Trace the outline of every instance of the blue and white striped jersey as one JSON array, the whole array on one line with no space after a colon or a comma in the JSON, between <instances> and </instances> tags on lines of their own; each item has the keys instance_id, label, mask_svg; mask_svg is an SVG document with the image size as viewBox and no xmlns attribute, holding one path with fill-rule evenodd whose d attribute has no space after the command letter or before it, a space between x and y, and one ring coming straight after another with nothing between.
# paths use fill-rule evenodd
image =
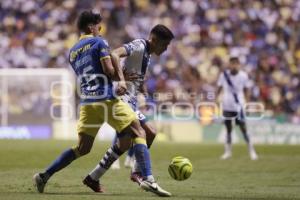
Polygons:
<instances>
[{"instance_id":1,"label":"blue and white striped jersey","mask_svg":"<svg viewBox=\"0 0 300 200\"><path fill-rule=\"evenodd\" d=\"M137 96L140 89L144 81L145 75L148 67L150 63L150 59L151 55L149 53L149 44L147 40L143 39L136 39L124 45L125 50L126 48L127 56L124 62L123 68L129 73L133 73L139 75L139 77L136 81L128 82L127 85L128 90L127 92L122 98L125 102L129 103L134 110L138 109L137 108Z\"/></svg>"}]
</instances>

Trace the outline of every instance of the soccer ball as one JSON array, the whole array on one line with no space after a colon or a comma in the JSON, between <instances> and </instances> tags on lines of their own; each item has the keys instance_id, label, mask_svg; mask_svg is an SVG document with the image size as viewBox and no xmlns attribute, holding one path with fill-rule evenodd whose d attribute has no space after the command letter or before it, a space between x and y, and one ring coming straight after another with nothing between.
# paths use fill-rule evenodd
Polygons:
<instances>
[{"instance_id":1,"label":"soccer ball","mask_svg":"<svg viewBox=\"0 0 300 200\"><path fill-rule=\"evenodd\" d=\"M176 157L174 157L169 165L168 170L169 173L172 178L178 181L182 181L187 179L191 176L193 169L192 165L189 159L184 157L178 156Z\"/></svg>"}]
</instances>

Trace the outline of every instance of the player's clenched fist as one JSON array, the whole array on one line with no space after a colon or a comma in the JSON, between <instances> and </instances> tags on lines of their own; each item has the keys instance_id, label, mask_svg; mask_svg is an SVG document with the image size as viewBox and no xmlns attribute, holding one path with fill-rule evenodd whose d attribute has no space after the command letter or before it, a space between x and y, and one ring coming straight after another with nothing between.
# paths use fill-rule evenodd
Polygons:
<instances>
[{"instance_id":1,"label":"player's clenched fist","mask_svg":"<svg viewBox=\"0 0 300 200\"><path fill-rule=\"evenodd\" d=\"M116 92L117 95L121 96L125 94L127 90L126 82L124 81L119 81L117 85Z\"/></svg>"}]
</instances>

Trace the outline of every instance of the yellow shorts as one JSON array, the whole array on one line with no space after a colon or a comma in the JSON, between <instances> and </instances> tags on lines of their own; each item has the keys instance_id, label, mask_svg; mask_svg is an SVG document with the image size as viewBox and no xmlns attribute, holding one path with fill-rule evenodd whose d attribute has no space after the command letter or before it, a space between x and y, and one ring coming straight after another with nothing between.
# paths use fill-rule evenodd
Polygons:
<instances>
[{"instance_id":1,"label":"yellow shorts","mask_svg":"<svg viewBox=\"0 0 300 200\"><path fill-rule=\"evenodd\" d=\"M78 123L77 127L78 135L83 133L91 136L96 138L99 129L105 121L106 122L115 129L119 133L128 126L136 119L136 115L130 106L119 99L115 99L111 100L107 100L99 102L84 104L80 106L80 114Z\"/></svg>"}]
</instances>

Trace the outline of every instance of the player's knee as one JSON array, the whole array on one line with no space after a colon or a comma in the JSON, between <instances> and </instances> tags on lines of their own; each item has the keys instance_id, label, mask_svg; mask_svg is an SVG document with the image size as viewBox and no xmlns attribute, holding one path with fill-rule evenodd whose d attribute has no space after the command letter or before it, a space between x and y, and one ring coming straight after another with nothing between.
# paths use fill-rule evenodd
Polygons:
<instances>
[{"instance_id":1,"label":"player's knee","mask_svg":"<svg viewBox=\"0 0 300 200\"><path fill-rule=\"evenodd\" d=\"M94 137L88 135L83 133L81 133L79 139L79 143L77 147L78 150L78 154L81 156L83 156L89 153L90 152L93 145L94 139Z\"/></svg>"},{"instance_id":2,"label":"player's knee","mask_svg":"<svg viewBox=\"0 0 300 200\"><path fill-rule=\"evenodd\" d=\"M91 146L89 145L81 145L79 146L78 146L75 148L78 153L77 152L78 157L80 157L88 154L88 152L89 154L91 150Z\"/></svg>"},{"instance_id":3,"label":"player's knee","mask_svg":"<svg viewBox=\"0 0 300 200\"><path fill-rule=\"evenodd\" d=\"M119 139L117 140L119 140L114 146L118 148L120 152L124 153L125 152L131 147L132 143L131 142L131 138L129 141L127 138L123 137Z\"/></svg>"},{"instance_id":4,"label":"player's knee","mask_svg":"<svg viewBox=\"0 0 300 200\"><path fill-rule=\"evenodd\" d=\"M82 157L81 156L81 154L80 154L78 146L74 146L73 148L72 146L72 149L75 154L76 158Z\"/></svg>"},{"instance_id":5,"label":"player's knee","mask_svg":"<svg viewBox=\"0 0 300 200\"><path fill-rule=\"evenodd\" d=\"M146 138L146 133L142 127L139 127L137 133L136 132L137 137L144 138Z\"/></svg>"},{"instance_id":6,"label":"player's knee","mask_svg":"<svg viewBox=\"0 0 300 200\"><path fill-rule=\"evenodd\" d=\"M131 130L129 130L133 135L133 137L144 138L146 138L146 134L139 121L135 120L137 121L133 121L130 126L129 129Z\"/></svg>"},{"instance_id":7,"label":"player's knee","mask_svg":"<svg viewBox=\"0 0 300 200\"><path fill-rule=\"evenodd\" d=\"M227 127L230 127L232 124L231 120L225 120L224 122Z\"/></svg>"},{"instance_id":8,"label":"player's knee","mask_svg":"<svg viewBox=\"0 0 300 200\"><path fill-rule=\"evenodd\" d=\"M89 154L91 150L91 146L86 146L80 149L80 154L83 156Z\"/></svg>"}]
</instances>

